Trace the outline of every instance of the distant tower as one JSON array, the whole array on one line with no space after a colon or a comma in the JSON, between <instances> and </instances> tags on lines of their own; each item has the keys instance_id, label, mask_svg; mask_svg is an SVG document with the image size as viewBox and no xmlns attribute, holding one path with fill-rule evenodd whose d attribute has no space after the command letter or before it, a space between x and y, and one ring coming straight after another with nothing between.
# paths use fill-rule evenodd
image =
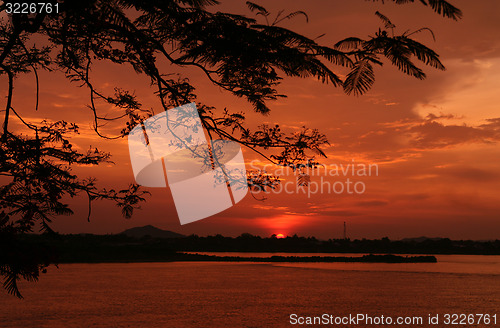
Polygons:
<instances>
[{"instance_id":1,"label":"distant tower","mask_svg":"<svg viewBox=\"0 0 500 328\"><path fill-rule=\"evenodd\" d=\"M347 239L347 232L346 227L346 223L344 220L344 234L343 235L344 239Z\"/></svg>"}]
</instances>

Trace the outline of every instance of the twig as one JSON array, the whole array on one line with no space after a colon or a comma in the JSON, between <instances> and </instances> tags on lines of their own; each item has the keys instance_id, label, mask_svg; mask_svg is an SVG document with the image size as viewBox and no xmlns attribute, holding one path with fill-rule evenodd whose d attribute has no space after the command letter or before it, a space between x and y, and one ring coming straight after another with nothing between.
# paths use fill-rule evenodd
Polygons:
<instances>
[{"instance_id":1,"label":"twig","mask_svg":"<svg viewBox=\"0 0 500 328\"><path fill-rule=\"evenodd\" d=\"M0 63L0 67L7 73L8 77L8 93L6 106L5 111L5 116L3 126L3 135L2 137L3 141L7 141L8 127L8 123L10 112L12 102L13 92L13 74L11 70L6 66Z\"/></svg>"}]
</instances>

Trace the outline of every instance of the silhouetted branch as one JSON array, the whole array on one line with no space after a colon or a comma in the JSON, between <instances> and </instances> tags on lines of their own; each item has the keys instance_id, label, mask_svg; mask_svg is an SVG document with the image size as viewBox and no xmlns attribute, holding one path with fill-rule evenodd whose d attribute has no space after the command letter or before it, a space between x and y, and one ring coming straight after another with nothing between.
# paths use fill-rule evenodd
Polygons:
<instances>
[{"instance_id":1,"label":"silhouetted branch","mask_svg":"<svg viewBox=\"0 0 500 328\"><path fill-rule=\"evenodd\" d=\"M13 79L14 77L12 72L9 68L2 64L0 64L0 68L1 68L7 73L8 77L8 92L6 104L5 108L5 112L3 126L3 134L2 139L4 142L7 140L8 130L8 125L11 106L12 102L13 90Z\"/></svg>"}]
</instances>

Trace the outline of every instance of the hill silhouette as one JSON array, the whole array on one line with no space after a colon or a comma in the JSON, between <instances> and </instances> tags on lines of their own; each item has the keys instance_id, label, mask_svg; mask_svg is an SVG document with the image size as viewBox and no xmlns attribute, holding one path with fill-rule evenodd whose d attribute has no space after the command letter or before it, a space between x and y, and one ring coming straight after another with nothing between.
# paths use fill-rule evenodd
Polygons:
<instances>
[{"instance_id":1,"label":"hill silhouette","mask_svg":"<svg viewBox=\"0 0 500 328\"><path fill-rule=\"evenodd\" d=\"M126 230L121 233L127 236L135 238L142 238L148 236L155 238L183 238L187 236L174 232L166 230L160 229L151 225L147 225L142 227L137 227L131 228Z\"/></svg>"},{"instance_id":2,"label":"hill silhouette","mask_svg":"<svg viewBox=\"0 0 500 328\"><path fill-rule=\"evenodd\" d=\"M407 255L461 254L482 255L500 255L500 240L490 241L452 240L445 238L435 240L418 238L409 241L391 240L386 237L379 239L336 239L320 240L314 237L290 236L283 238L257 236L245 233L237 237L226 237L219 234L214 236L201 236L193 235L187 236L149 226L129 229L120 234L97 235L89 234L26 234L21 236L23 242L32 245L34 249L47 249L53 254L55 263L141 262L202 261L218 261L241 262L245 261L266 262L377 262L385 263L404 262L433 262L437 260L431 256L420 257ZM266 256L260 257L220 256L216 254L201 254L197 252L301 253L352 253L359 253L359 257L341 256L323 256L319 258L313 256L290 254L290 256ZM375 257L366 257L362 254L375 254ZM388 257L389 254L402 256Z\"/></svg>"}]
</instances>

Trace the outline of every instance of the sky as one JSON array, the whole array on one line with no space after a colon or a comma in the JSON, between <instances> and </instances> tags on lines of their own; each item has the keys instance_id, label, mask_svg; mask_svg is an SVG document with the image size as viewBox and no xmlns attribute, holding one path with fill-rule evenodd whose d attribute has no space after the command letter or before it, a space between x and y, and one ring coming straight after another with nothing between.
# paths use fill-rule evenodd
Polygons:
<instances>
[{"instance_id":1,"label":"sky","mask_svg":"<svg viewBox=\"0 0 500 328\"><path fill-rule=\"evenodd\" d=\"M250 195L228 210L197 222L180 225L169 188L149 188L152 194L130 220L124 219L113 203L95 202L91 222L86 222L86 198L70 199L76 215L55 219L53 227L61 233L117 233L131 227L150 225L185 234L236 236L246 232L263 236L274 234L313 236L323 239L342 237L344 221L350 238L448 237L454 239L499 239L500 181L500 39L499 2L495 0L474 1L450 0L465 14L461 21L446 19L418 3L402 6L387 2L310 0L306 1L279 1L267 6L270 12L304 10L308 15L308 23L301 15L283 25L310 37L322 36L317 42L330 46L348 36L366 37L375 33L382 24L374 14L377 10L390 18L399 32L430 27L436 36L436 42L428 33L420 33L416 39L437 51L447 71L439 71L419 64L427 74L427 80L421 81L405 75L387 63L376 71L376 85L362 97L346 96L342 90L310 78L286 78L277 90L289 97L269 103L272 112L267 117L252 112L250 105L210 84L199 70L189 69L182 71L197 88L199 101L223 108L246 112L249 125L254 127L261 123L278 124L291 133L303 126L318 129L328 137L330 145L324 149L328 157L320 162L331 170L314 173L309 189L295 191L294 174L280 175L291 192L270 193L261 201ZM107 141L97 138L90 128L91 114L85 105L89 103L88 91L71 83L60 73L40 72L40 108L37 113L32 110L35 99L33 75L18 78L13 106L30 122L64 119L79 124L82 129L72 142L83 149L91 145L112 153L114 164L74 168L79 175L96 177L103 187L119 187L134 182L128 151L127 140ZM126 68L101 62L91 71L95 84L102 92L112 94L115 87L133 91L142 103L158 112L160 108L147 79ZM249 14L243 1L223 1L211 10ZM247 169L269 164L252 152L243 150ZM360 193L315 191L321 185L347 188L348 178ZM378 168L367 177L356 170L367 165ZM341 173L337 177L330 168L338 168ZM3 94L7 82L2 80L0 86ZM161 64L166 73L173 67ZM103 110L116 110L101 103ZM111 131L120 129L111 125L105 129ZM12 123L14 128L22 129L20 123ZM278 168L267 165L269 172ZM354 164L355 175L350 170ZM343 176L342 167L348 171Z\"/></svg>"}]
</instances>

